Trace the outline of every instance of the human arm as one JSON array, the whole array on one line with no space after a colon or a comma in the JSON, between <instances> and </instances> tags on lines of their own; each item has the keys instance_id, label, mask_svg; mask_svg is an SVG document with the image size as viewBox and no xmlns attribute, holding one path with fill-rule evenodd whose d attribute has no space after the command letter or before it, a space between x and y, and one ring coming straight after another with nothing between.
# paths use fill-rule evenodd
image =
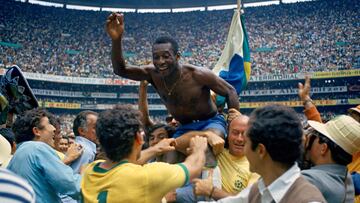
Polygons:
<instances>
[{"instance_id":1,"label":"human arm","mask_svg":"<svg viewBox=\"0 0 360 203\"><path fill-rule=\"evenodd\" d=\"M113 68L115 74L123 77L138 81L145 80L152 81L149 72L152 66L135 66L126 64L123 54L122 45L122 39L124 31L124 15L117 13L113 13L107 18L106 25L106 30L108 34L112 40L112 54L111 56Z\"/></svg>"},{"instance_id":2,"label":"human arm","mask_svg":"<svg viewBox=\"0 0 360 203\"><path fill-rule=\"evenodd\" d=\"M153 121L150 119L148 107L147 94L147 90L148 82L144 80L140 82L139 91L139 97L138 106L139 110L142 114L142 117L141 117L143 125L146 127L149 127L154 125Z\"/></svg>"},{"instance_id":3,"label":"human arm","mask_svg":"<svg viewBox=\"0 0 360 203\"><path fill-rule=\"evenodd\" d=\"M214 154L216 155L218 154L223 150L225 141L224 140L224 139L217 134L211 131L211 130L208 130L204 131L192 131L188 132L177 138L176 139L176 147L175 145L176 150L184 154L187 154L187 149L189 146L190 141L192 137L199 136L206 137L209 144L213 149Z\"/></svg>"},{"instance_id":4,"label":"human arm","mask_svg":"<svg viewBox=\"0 0 360 203\"><path fill-rule=\"evenodd\" d=\"M190 154L182 164L186 167L189 173L189 179L191 180L195 178L199 177L200 174L203 166L204 166L205 162L205 152L207 149L207 141L205 137L196 136L190 140L190 143L189 148Z\"/></svg>"},{"instance_id":5,"label":"human arm","mask_svg":"<svg viewBox=\"0 0 360 203\"><path fill-rule=\"evenodd\" d=\"M74 161L80 157L83 152L84 149L83 148L80 144L75 143L71 145L70 145L64 159L62 160L64 164L68 165L72 163Z\"/></svg>"},{"instance_id":6,"label":"human arm","mask_svg":"<svg viewBox=\"0 0 360 203\"><path fill-rule=\"evenodd\" d=\"M235 88L228 83L224 80L216 75L210 70L205 68L197 68L194 75L195 79L195 80L200 82L211 89L213 92L226 98L228 109L233 108L237 110L239 110L239 98L235 89Z\"/></svg>"},{"instance_id":7,"label":"human arm","mask_svg":"<svg viewBox=\"0 0 360 203\"><path fill-rule=\"evenodd\" d=\"M160 155L167 152L175 150L175 146L174 148L175 143L175 139L171 138L169 139L164 139L160 141L160 142L153 146L141 151L140 157L137 161L137 164L141 165L145 164L151 159L158 155Z\"/></svg>"},{"instance_id":8,"label":"human arm","mask_svg":"<svg viewBox=\"0 0 360 203\"><path fill-rule=\"evenodd\" d=\"M312 120L320 122L322 122L322 120L320 114L317 109L310 96L311 87L310 82L310 78L309 76L305 76L305 84L299 83L298 86L298 94L301 102L303 103L304 107L304 112L308 120Z\"/></svg>"},{"instance_id":9,"label":"human arm","mask_svg":"<svg viewBox=\"0 0 360 203\"><path fill-rule=\"evenodd\" d=\"M81 176L75 173L70 167L66 165L61 161L53 150L48 146L38 145L33 148L36 159L34 165L40 169L43 173L42 175L55 192L61 194L70 196L75 199L79 199L80 195L80 182Z\"/></svg>"},{"instance_id":10,"label":"human arm","mask_svg":"<svg viewBox=\"0 0 360 203\"><path fill-rule=\"evenodd\" d=\"M210 172L209 170L209 175L207 179L199 179L197 178L193 180L194 194L198 196L200 196L200 195L208 197L212 199L217 200L230 196L234 195L214 186L213 183L213 170L211 170Z\"/></svg>"}]
</instances>

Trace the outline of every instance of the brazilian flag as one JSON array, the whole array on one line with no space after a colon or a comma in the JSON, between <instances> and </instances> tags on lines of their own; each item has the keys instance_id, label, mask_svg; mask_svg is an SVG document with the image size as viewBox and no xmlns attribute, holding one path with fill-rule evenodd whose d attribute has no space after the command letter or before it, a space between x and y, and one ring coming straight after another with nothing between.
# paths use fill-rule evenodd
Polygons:
<instances>
[{"instance_id":1,"label":"brazilian flag","mask_svg":"<svg viewBox=\"0 0 360 203\"><path fill-rule=\"evenodd\" d=\"M227 39L225 47L218 61L213 70L213 72L218 75L230 84L235 88L238 95L246 87L247 83L250 79L251 68L250 55L250 51L249 47L248 38L245 27L244 22L243 15L240 14L240 10L236 9L233 16ZM217 94L216 100L217 106L221 105L225 103L225 98Z\"/></svg>"}]
</instances>

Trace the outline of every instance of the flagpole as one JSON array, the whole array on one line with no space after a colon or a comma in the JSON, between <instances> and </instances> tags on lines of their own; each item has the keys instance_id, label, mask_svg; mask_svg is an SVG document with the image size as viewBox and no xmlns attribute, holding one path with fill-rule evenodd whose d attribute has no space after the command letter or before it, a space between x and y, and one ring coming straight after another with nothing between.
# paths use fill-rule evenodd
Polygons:
<instances>
[{"instance_id":1,"label":"flagpole","mask_svg":"<svg viewBox=\"0 0 360 203\"><path fill-rule=\"evenodd\" d=\"M237 10L239 10L240 12L241 6L241 0L237 0Z\"/></svg>"}]
</instances>

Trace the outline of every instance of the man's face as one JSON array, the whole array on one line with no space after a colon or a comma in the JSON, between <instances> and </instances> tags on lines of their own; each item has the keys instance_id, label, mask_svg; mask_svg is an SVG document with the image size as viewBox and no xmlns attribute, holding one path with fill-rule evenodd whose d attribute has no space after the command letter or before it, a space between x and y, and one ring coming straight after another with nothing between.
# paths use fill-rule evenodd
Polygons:
<instances>
[{"instance_id":1,"label":"man's face","mask_svg":"<svg viewBox=\"0 0 360 203\"><path fill-rule=\"evenodd\" d=\"M62 138L59 143L59 150L64 153L66 153L68 149L69 146L68 139Z\"/></svg>"},{"instance_id":2,"label":"man's face","mask_svg":"<svg viewBox=\"0 0 360 203\"><path fill-rule=\"evenodd\" d=\"M304 148L306 149L305 154L305 160L307 160L314 164L318 162L317 161L321 154L321 144L319 143L319 139L318 134L316 130L312 128L310 128L307 135L305 135L305 141Z\"/></svg>"},{"instance_id":3,"label":"man's face","mask_svg":"<svg viewBox=\"0 0 360 203\"><path fill-rule=\"evenodd\" d=\"M168 138L168 134L164 127L160 127L162 128L159 128L155 130L150 134L149 141L149 145L152 146L156 145L159 142L163 139L166 138Z\"/></svg>"},{"instance_id":4,"label":"man's face","mask_svg":"<svg viewBox=\"0 0 360 203\"><path fill-rule=\"evenodd\" d=\"M38 129L37 131L38 141L44 142L45 143L52 147L54 147L55 131L56 130L54 126L51 124L50 123L48 118L46 117L42 117L40 121L40 126L36 128Z\"/></svg>"},{"instance_id":5,"label":"man's face","mask_svg":"<svg viewBox=\"0 0 360 203\"><path fill-rule=\"evenodd\" d=\"M244 139L244 153L247 158L247 159L249 162L249 170L252 172L257 172L257 168L256 170L258 163L258 156L256 152L256 150L252 150L251 146L252 144L250 139L247 134L246 136L245 134Z\"/></svg>"},{"instance_id":6,"label":"man's face","mask_svg":"<svg viewBox=\"0 0 360 203\"><path fill-rule=\"evenodd\" d=\"M244 134L248 126L247 125L247 120L244 120L240 118L236 118L230 123L229 130L228 140L229 146L229 153L235 156L240 157L244 156L244 141L245 143L244 136L245 138Z\"/></svg>"},{"instance_id":7,"label":"man's face","mask_svg":"<svg viewBox=\"0 0 360 203\"><path fill-rule=\"evenodd\" d=\"M178 59L176 54L175 54L173 49L171 43L165 43L161 44L154 44L153 47L153 63L156 69L161 75L166 76L173 72L173 71L176 67L176 66Z\"/></svg>"},{"instance_id":8,"label":"man's face","mask_svg":"<svg viewBox=\"0 0 360 203\"><path fill-rule=\"evenodd\" d=\"M91 141L95 143L97 142L96 132L96 128L97 116L92 114L88 114L90 115L87 115L87 127L88 128L84 129L84 137L85 137Z\"/></svg>"}]
</instances>

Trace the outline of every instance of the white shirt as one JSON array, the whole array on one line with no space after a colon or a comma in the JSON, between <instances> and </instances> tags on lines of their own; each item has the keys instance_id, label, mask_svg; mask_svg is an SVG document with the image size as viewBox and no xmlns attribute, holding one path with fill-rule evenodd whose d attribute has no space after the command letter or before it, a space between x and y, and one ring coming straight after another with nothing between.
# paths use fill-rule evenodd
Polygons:
<instances>
[{"instance_id":1,"label":"white shirt","mask_svg":"<svg viewBox=\"0 0 360 203\"><path fill-rule=\"evenodd\" d=\"M267 187L265 185L262 178L259 179L258 184L258 188L261 195L261 203L270 203L274 201L276 203L280 202L280 201L284 196L289 189L300 176L300 169L297 164L296 162L293 166L278 178ZM235 196L228 197L217 201L219 203L246 203L248 202L248 198L252 185L250 185L250 186L246 188L237 195Z\"/></svg>"}]
</instances>

